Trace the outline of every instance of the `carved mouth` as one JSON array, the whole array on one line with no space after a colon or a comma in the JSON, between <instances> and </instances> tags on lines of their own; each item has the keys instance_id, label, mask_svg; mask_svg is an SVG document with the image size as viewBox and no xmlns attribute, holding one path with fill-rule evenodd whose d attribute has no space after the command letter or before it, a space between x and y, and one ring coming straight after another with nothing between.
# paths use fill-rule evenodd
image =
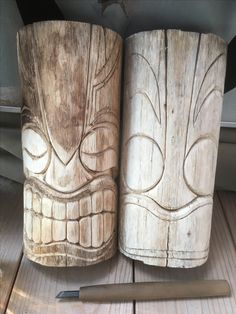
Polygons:
<instances>
[{"instance_id":1,"label":"carved mouth","mask_svg":"<svg viewBox=\"0 0 236 314\"><path fill-rule=\"evenodd\" d=\"M109 187L103 187L98 190L93 187L93 192L83 191L83 193L75 194L71 197L63 195L59 199L58 192L55 192L56 196L52 193L48 194L43 193L42 188L35 184L26 183L24 189L24 203L25 235L29 241L32 241L37 244L47 245L52 243L65 242L78 245L85 248L99 248L109 241L114 236L116 217L115 213L116 207L116 192L114 189L114 185Z\"/></svg>"}]
</instances>

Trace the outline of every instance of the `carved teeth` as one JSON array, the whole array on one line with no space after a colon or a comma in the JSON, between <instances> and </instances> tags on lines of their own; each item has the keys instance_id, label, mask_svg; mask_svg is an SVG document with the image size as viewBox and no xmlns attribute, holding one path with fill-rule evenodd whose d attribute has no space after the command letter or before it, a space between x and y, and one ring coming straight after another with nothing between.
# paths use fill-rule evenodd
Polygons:
<instances>
[{"instance_id":1,"label":"carved teeth","mask_svg":"<svg viewBox=\"0 0 236 314\"><path fill-rule=\"evenodd\" d=\"M103 226L104 233L103 238L104 236L104 242L108 241L114 231L115 227L115 215L110 213L104 213L103 216Z\"/></svg>"},{"instance_id":2,"label":"carved teeth","mask_svg":"<svg viewBox=\"0 0 236 314\"><path fill-rule=\"evenodd\" d=\"M46 244L52 242L52 219L44 218L42 218L42 242Z\"/></svg>"},{"instance_id":3,"label":"carved teeth","mask_svg":"<svg viewBox=\"0 0 236 314\"><path fill-rule=\"evenodd\" d=\"M66 223L63 221L53 220L53 233L52 231L53 236L53 240L56 241L62 241L66 239Z\"/></svg>"},{"instance_id":4,"label":"carved teeth","mask_svg":"<svg viewBox=\"0 0 236 314\"><path fill-rule=\"evenodd\" d=\"M103 242L103 215L101 214L97 214L99 215L95 215L91 218L92 222L92 246L95 247L100 247Z\"/></svg>"},{"instance_id":5,"label":"carved teeth","mask_svg":"<svg viewBox=\"0 0 236 314\"><path fill-rule=\"evenodd\" d=\"M24 198L24 207L27 209L32 209L32 193L31 189L25 189Z\"/></svg>"},{"instance_id":6,"label":"carved teeth","mask_svg":"<svg viewBox=\"0 0 236 314\"><path fill-rule=\"evenodd\" d=\"M80 215L79 212L79 206L77 201L73 202L68 202L67 205L67 218L70 219L78 219Z\"/></svg>"},{"instance_id":7,"label":"carved teeth","mask_svg":"<svg viewBox=\"0 0 236 314\"><path fill-rule=\"evenodd\" d=\"M91 245L91 218L89 217L85 217L87 218L83 218L79 221L80 237L80 242L81 246L86 247L90 247Z\"/></svg>"},{"instance_id":8,"label":"carved teeth","mask_svg":"<svg viewBox=\"0 0 236 314\"><path fill-rule=\"evenodd\" d=\"M104 210L107 211L113 211L114 213L116 206L115 197L115 193L113 191L109 190L104 190L103 192L104 206Z\"/></svg>"},{"instance_id":9,"label":"carved teeth","mask_svg":"<svg viewBox=\"0 0 236 314\"><path fill-rule=\"evenodd\" d=\"M33 235L32 237L34 242L36 243L40 243L41 241L41 219L38 217L34 215L33 218Z\"/></svg>"},{"instance_id":10,"label":"carved teeth","mask_svg":"<svg viewBox=\"0 0 236 314\"><path fill-rule=\"evenodd\" d=\"M25 211L24 216L25 234L28 239L38 243L48 244L54 242L63 241L67 241L74 244L78 244L84 247L90 247L97 248L110 239L115 229L115 193L111 190L107 189L102 191L97 191L89 195L85 196L79 200L64 202L52 199L46 196L41 196L41 193L33 190L27 187L24 193L24 205Z\"/></svg>"},{"instance_id":11,"label":"carved teeth","mask_svg":"<svg viewBox=\"0 0 236 314\"><path fill-rule=\"evenodd\" d=\"M41 204L41 198L39 194L35 193L33 195L33 210L36 212L40 214L41 212L41 207L42 209Z\"/></svg>"},{"instance_id":12,"label":"carved teeth","mask_svg":"<svg viewBox=\"0 0 236 314\"><path fill-rule=\"evenodd\" d=\"M85 217L80 219L79 222L77 220L71 221L65 221L55 220L48 218L44 217L42 218L36 214L29 210L25 210L24 216L25 222L25 229L26 235L29 240L32 240L36 243L42 243L46 244L50 243L54 241L63 241L67 239L70 243L79 244L84 247L100 247L103 243L108 241L111 237L114 232L115 228L115 213L102 213L94 215L91 217Z\"/></svg>"},{"instance_id":13,"label":"carved teeth","mask_svg":"<svg viewBox=\"0 0 236 314\"><path fill-rule=\"evenodd\" d=\"M59 201L54 201L53 204L53 218L57 219L62 220L66 218L66 208L65 203L57 202Z\"/></svg>"},{"instance_id":14,"label":"carved teeth","mask_svg":"<svg viewBox=\"0 0 236 314\"><path fill-rule=\"evenodd\" d=\"M85 216L89 215L92 211L92 207L91 198L90 196L87 196L85 197L81 199L80 198L79 204L80 212L80 216Z\"/></svg>"},{"instance_id":15,"label":"carved teeth","mask_svg":"<svg viewBox=\"0 0 236 314\"><path fill-rule=\"evenodd\" d=\"M78 243L79 241L79 223L76 221L68 221L67 224L67 238L69 242L74 243Z\"/></svg>"},{"instance_id":16,"label":"carved teeth","mask_svg":"<svg viewBox=\"0 0 236 314\"><path fill-rule=\"evenodd\" d=\"M50 217L52 217L52 203L51 199L47 198L48 197L43 197L42 200L42 212L43 216Z\"/></svg>"},{"instance_id":17,"label":"carved teeth","mask_svg":"<svg viewBox=\"0 0 236 314\"><path fill-rule=\"evenodd\" d=\"M103 211L103 195L102 191L97 191L92 194L92 207L93 213L98 213Z\"/></svg>"},{"instance_id":18,"label":"carved teeth","mask_svg":"<svg viewBox=\"0 0 236 314\"><path fill-rule=\"evenodd\" d=\"M46 196L40 196L40 194L36 192L32 193L31 189L27 188L29 189L25 189L24 200L24 209L31 209L35 212L49 218L54 218L58 220L63 220L68 219L75 220L81 217L85 217L91 214L96 214L101 212L106 211L114 212L116 207L115 200L115 193L111 190L97 191L92 194L92 196L86 196L82 198L78 201L71 201L67 202L67 203L51 199Z\"/></svg>"}]
</instances>

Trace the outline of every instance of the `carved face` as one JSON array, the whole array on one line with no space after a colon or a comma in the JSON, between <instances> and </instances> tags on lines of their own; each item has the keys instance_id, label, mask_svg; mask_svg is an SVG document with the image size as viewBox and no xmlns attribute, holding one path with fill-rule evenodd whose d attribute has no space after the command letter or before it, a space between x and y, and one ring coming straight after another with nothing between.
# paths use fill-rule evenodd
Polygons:
<instances>
[{"instance_id":1,"label":"carved face","mask_svg":"<svg viewBox=\"0 0 236 314\"><path fill-rule=\"evenodd\" d=\"M66 22L46 22L29 25L18 33L18 55L23 88L24 102L22 110L22 141L24 168L26 179L24 187L25 229L24 237L26 254L33 260L46 265L83 265L95 263L111 256L115 251L116 189L114 178L117 172L119 115L121 39L112 31L82 23Z\"/></svg>"},{"instance_id":2,"label":"carved face","mask_svg":"<svg viewBox=\"0 0 236 314\"><path fill-rule=\"evenodd\" d=\"M225 45L223 41L214 35L202 35L177 31L154 31L136 34L128 39L126 49L125 99L124 131L122 153L122 176L121 180L122 194L121 208L120 247L125 254L148 263L162 266L193 267L205 261L207 256L211 222L212 200L217 155L225 66ZM133 228L128 228L131 220Z\"/></svg>"}]
</instances>

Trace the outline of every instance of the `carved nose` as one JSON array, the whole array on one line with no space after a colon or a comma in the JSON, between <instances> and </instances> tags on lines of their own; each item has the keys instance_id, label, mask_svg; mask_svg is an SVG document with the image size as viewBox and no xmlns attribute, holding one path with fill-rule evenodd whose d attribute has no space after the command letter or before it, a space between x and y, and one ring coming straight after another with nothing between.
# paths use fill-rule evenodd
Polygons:
<instances>
[{"instance_id":1,"label":"carved nose","mask_svg":"<svg viewBox=\"0 0 236 314\"><path fill-rule=\"evenodd\" d=\"M175 168L175 164L173 161L173 166L169 168L166 167L163 176L161 180L157 186L154 191L151 192L152 196L157 202L160 206L167 210L176 210L181 208L188 204L196 198L196 194L191 191L187 185L183 173L183 168L179 169Z\"/></svg>"},{"instance_id":2,"label":"carved nose","mask_svg":"<svg viewBox=\"0 0 236 314\"><path fill-rule=\"evenodd\" d=\"M74 191L78 189L89 181L91 177L84 168L80 162L78 150L74 155L67 165L62 164L56 154L52 151L51 159L45 178L46 183L57 190L61 192L70 192Z\"/></svg>"}]
</instances>

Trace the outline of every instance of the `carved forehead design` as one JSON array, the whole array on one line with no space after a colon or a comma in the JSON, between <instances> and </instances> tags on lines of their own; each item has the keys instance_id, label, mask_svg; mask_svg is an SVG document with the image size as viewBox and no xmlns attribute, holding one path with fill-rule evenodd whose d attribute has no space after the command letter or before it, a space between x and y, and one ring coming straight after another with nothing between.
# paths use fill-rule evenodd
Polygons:
<instances>
[{"instance_id":1,"label":"carved forehead design","mask_svg":"<svg viewBox=\"0 0 236 314\"><path fill-rule=\"evenodd\" d=\"M38 92L39 101L42 115L41 119L51 143L59 159L65 164L69 162L81 143L81 138L85 135L101 109L112 112L117 100L113 103L115 95L110 99L102 101L102 94L101 90L105 87L110 89L108 82L116 79L120 56L120 47L121 40L115 33L98 26L92 26L87 24L69 23L65 23L65 27L61 27L61 23L54 22L51 28L50 23L37 23L27 30L32 32L32 47L31 57L36 60L35 65L35 85ZM47 51L45 51L45 44L47 44ZM20 39L25 33L20 34ZM23 63L27 63L25 59Z\"/></svg>"},{"instance_id":2,"label":"carved forehead design","mask_svg":"<svg viewBox=\"0 0 236 314\"><path fill-rule=\"evenodd\" d=\"M86 24L66 24L66 27L61 27L60 23L56 24L51 28L46 24L34 24L34 50L37 55L36 74L37 85L41 92L41 109L44 116L44 122L47 127L47 131L53 146L58 156L64 164L67 164L72 157L78 147L81 140L86 102L86 90L90 40L90 26ZM47 51L45 51L45 43L47 46Z\"/></svg>"}]
</instances>

